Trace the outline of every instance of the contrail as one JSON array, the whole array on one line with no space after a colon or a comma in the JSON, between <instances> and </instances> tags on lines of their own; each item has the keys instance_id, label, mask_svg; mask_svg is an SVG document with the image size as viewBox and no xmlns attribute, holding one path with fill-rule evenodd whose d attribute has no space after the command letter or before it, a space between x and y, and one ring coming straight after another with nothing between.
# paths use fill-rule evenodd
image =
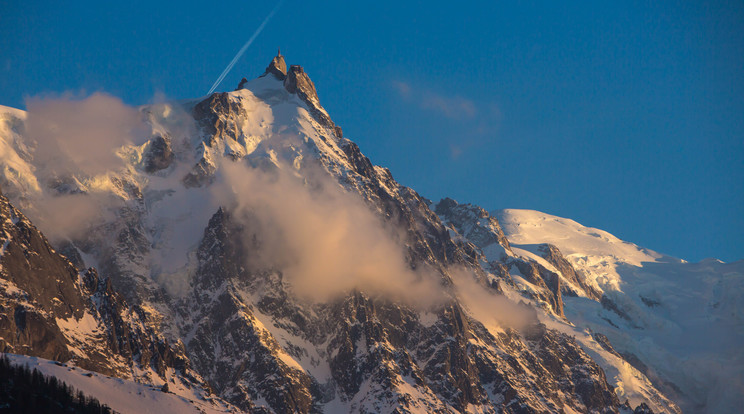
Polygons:
<instances>
[{"instance_id":1,"label":"contrail","mask_svg":"<svg viewBox=\"0 0 744 414\"><path fill-rule=\"evenodd\" d=\"M207 95L211 95L218 86L229 72L238 60L251 44L260 33L271 18L275 14L282 4L283 4L284 0L280 0L278 4L275 7L264 20L261 24L249 39L242 47L221 74L212 86Z\"/></svg>"}]
</instances>

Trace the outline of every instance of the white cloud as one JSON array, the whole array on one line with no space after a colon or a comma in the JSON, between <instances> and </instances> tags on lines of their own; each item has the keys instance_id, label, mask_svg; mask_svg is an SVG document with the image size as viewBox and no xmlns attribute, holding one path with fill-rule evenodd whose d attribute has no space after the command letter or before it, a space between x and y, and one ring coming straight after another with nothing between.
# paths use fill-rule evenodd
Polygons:
<instances>
[{"instance_id":1,"label":"white cloud","mask_svg":"<svg viewBox=\"0 0 744 414\"><path fill-rule=\"evenodd\" d=\"M80 237L91 227L112 217L113 209L121 205L121 200L107 191L99 191L95 188L106 182L105 173L124 167L124 162L115 152L124 145L144 142L149 136L150 129L142 120L142 116L137 108L127 106L118 98L100 92L85 98L76 98L69 94L58 97L35 97L27 99L26 137L33 151L36 178L41 182L41 193L30 194L28 214L51 240Z\"/></svg>"},{"instance_id":2,"label":"white cloud","mask_svg":"<svg viewBox=\"0 0 744 414\"><path fill-rule=\"evenodd\" d=\"M507 327L521 329L532 322L531 315L526 309L503 295L490 290L477 282L476 277L471 270L463 268L452 268L450 272L459 300L474 318L479 321L494 334L498 331Z\"/></svg>"},{"instance_id":3,"label":"white cloud","mask_svg":"<svg viewBox=\"0 0 744 414\"><path fill-rule=\"evenodd\" d=\"M141 114L136 108L125 105L120 99L106 94L97 93L83 99L73 99L70 95L57 98L29 98L26 103L27 109L26 133L35 145L35 161L49 173L64 174L73 171L80 171L90 175L95 175L123 166L123 162L116 154L116 149L127 144L144 142L148 137L149 130L141 119Z\"/></svg>"},{"instance_id":4,"label":"white cloud","mask_svg":"<svg viewBox=\"0 0 744 414\"><path fill-rule=\"evenodd\" d=\"M412 271L404 256L405 248L397 241L403 237L370 210L360 197L346 192L322 172L317 174L305 170L308 179L302 179L281 169L270 173L240 163L226 162L221 167L222 179L213 184L212 191L215 201L229 206L234 215L247 230L247 243L260 246L246 258L251 269L268 268L280 269L299 295L313 301L326 301L355 289L360 289L370 294L427 306L444 298L444 289L439 285L440 277L435 272Z\"/></svg>"}]
</instances>

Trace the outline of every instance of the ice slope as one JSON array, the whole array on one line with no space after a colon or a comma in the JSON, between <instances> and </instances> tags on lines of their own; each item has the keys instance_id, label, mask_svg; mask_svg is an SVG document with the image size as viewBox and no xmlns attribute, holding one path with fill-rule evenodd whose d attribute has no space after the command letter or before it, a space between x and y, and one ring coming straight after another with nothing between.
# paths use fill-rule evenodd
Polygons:
<instances>
[{"instance_id":1,"label":"ice slope","mask_svg":"<svg viewBox=\"0 0 744 414\"><path fill-rule=\"evenodd\" d=\"M231 407L216 403L209 399L201 399L197 396L186 393L177 394L161 391L159 387L137 383L81 369L74 366L40 358L11 354L6 354L12 364L26 365L31 369L37 369L45 375L55 377L82 392L87 396L94 397L117 412L124 414L144 414L148 413L159 414L201 413L212 414L234 412Z\"/></svg>"},{"instance_id":2,"label":"ice slope","mask_svg":"<svg viewBox=\"0 0 744 414\"><path fill-rule=\"evenodd\" d=\"M744 404L744 261L726 263L713 259L690 263L649 250L621 240L607 232L583 226L575 221L535 211L509 209L495 212L515 252L523 251L535 253L539 243L555 244L578 272L604 292L602 303L579 297L563 297L567 318L579 327L606 335L616 350L632 361L661 389L677 399L685 412L734 412Z\"/></svg>"}]
</instances>

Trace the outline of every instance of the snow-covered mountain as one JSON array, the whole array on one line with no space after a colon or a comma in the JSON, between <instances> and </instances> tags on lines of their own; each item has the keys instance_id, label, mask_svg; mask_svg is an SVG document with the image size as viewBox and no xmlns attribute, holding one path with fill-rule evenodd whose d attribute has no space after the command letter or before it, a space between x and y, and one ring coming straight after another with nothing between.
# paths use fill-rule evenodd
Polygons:
<instances>
[{"instance_id":1,"label":"snow-covered mountain","mask_svg":"<svg viewBox=\"0 0 744 414\"><path fill-rule=\"evenodd\" d=\"M689 263L623 241L604 231L583 226L571 220L529 210L501 210L494 213L502 225L508 239L527 256L545 256L545 243L556 246L582 278L603 294L599 301L578 297L564 297L566 315L575 325L606 335L616 350L643 372L666 394L683 402L688 412L735 412L744 402L744 261L725 263L715 259L707 259L697 263Z\"/></svg>"},{"instance_id":2,"label":"snow-covered mountain","mask_svg":"<svg viewBox=\"0 0 744 414\"><path fill-rule=\"evenodd\" d=\"M714 381L740 380L741 309L738 304L742 262L687 264L620 241L608 234L541 213L510 210L494 213L446 198L435 204L396 182L389 170L372 164L323 109L312 81L299 65L287 67L282 56L276 56L260 78L242 81L236 90L189 101L158 104L132 109L103 98L70 114L49 105L25 111L0 110L0 185L4 194L0 258L3 289L0 334L4 351L63 361L147 385L184 384L184 390L228 407L220 398L247 412L588 412L680 412L678 406L710 412L740 401L736 382L713 387ZM95 116L96 137L110 146L72 145L85 121L103 109L107 116ZM131 349L174 355L153 366L152 352L121 351L121 328L127 333ZM724 340L675 345L673 338L700 338L686 329ZM681 368L682 362L699 364L712 359L730 372L717 376L714 366ZM96 398L104 385L75 385ZM37 316L18 324L18 309ZM51 246L31 222L50 238ZM49 337L28 334L42 330Z\"/></svg>"}]
</instances>

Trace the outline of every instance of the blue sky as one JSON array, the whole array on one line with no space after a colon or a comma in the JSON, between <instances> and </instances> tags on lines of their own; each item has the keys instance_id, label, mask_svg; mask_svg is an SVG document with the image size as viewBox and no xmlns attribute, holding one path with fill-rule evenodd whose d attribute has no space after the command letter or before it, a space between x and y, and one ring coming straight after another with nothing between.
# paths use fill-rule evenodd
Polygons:
<instances>
[{"instance_id":1,"label":"blue sky","mask_svg":"<svg viewBox=\"0 0 744 414\"><path fill-rule=\"evenodd\" d=\"M240 78L260 75L279 45L290 64L302 64L315 83L322 102L333 118L376 164L388 166L397 180L433 200L446 196L488 208L529 208L571 218L648 248L693 261L712 256L728 261L744 259L744 4L740 2L496 2L360 2L288 0L217 90L233 90ZM40 1L0 5L0 104L23 108L25 97L68 92L83 94L104 91L134 105L151 102L157 94L176 99L202 96L276 3L272 2L133 2L80 1L60 7L60 2Z\"/></svg>"}]
</instances>

